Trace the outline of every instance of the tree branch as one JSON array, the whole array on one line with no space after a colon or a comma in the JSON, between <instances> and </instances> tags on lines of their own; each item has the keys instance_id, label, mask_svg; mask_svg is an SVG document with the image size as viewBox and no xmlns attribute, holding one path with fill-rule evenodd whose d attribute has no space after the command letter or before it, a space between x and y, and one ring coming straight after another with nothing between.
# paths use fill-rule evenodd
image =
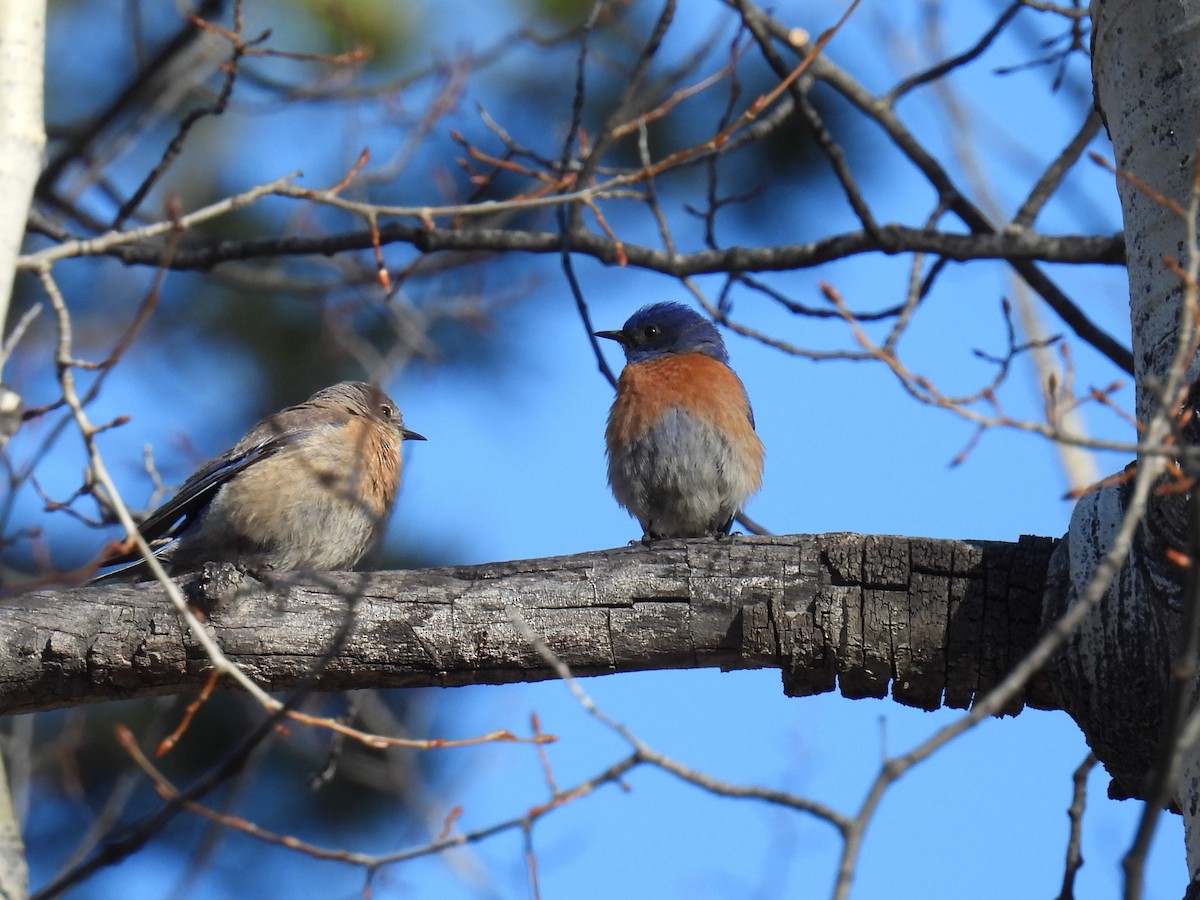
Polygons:
<instances>
[{"instance_id":1,"label":"tree branch","mask_svg":"<svg viewBox=\"0 0 1200 900\"><path fill-rule=\"evenodd\" d=\"M887 223L878 228L879 241L862 231L845 232L808 243L765 247L733 247L675 254L632 243L621 243L629 265L679 277L713 273L781 271L810 267L864 253L933 253L960 261L976 259L1035 260L1044 262L1124 265L1125 249L1122 234L1106 236L1050 235L1018 230L989 234L960 234ZM349 250L370 250L374 245L370 228L327 235L212 242L179 248L171 262L174 270L207 270L223 262L269 257L305 255L331 255ZM382 244L409 243L422 252L450 251L560 253L564 239L559 233L480 228L437 228L391 223L379 227L378 239ZM617 262L617 247L608 236L574 231L566 237L570 251L613 265ZM104 252L129 264L160 265L161 249L155 242L108 247Z\"/></svg>"},{"instance_id":2,"label":"tree branch","mask_svg":"<svg viewBox=\"0 0 1200 900\"><path fill-rule=\"evenodd\" d=\"M1040 629L1044 580L1053 540L1026 537L1014 544L834 534L663 542L557 558L414 571L290 576L269 587L217 565L182 582L192 602L210 607L208 624L226 656L269 691L285 690L302 682L343 627L353 598L353 632L315 684L320 689L501 683L553 678L553 672L511 623L514 608L555 654L578 674L709 666L730 669L780 667L786 693L805 696L839 687L846 697L885 697L922 708L963 707L1000 680L1034 643ZM0 609L0 712L24 712L80 703L201 689L211 664L203 650L181 624L155 583L34 592L7 599ZM1004 711L1013 714L1026 702L1045 708L1056 705L1047 683L1038 682Z\"/></svg>"}]
</instances>

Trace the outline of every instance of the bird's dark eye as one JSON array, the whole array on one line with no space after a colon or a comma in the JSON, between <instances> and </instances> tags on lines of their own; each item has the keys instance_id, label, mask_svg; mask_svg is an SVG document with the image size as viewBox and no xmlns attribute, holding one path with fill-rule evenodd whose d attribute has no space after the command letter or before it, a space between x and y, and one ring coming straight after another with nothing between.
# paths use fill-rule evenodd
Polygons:
<instances>
[{"instance_id":1,"label":"bird's dark eye","mask_svg":"<svg viewBox=\"0 0 1200 900\"><path fill-rule=\"evenodd\" d=\"M647 339L653 339L659 336L660 330L658 326L654 324L648 324L643 329L643 336Z\"/></svg>"},{"instance_id":2,"label":"bird's dark eye","mask_svg":"<svg viewBox=\"0 0 1200 900\"><path fill-rule=\"evenodd\" d=\"M394 415L394 411L392 407L386 404L382 404L379 409L380 416L385 419L391 419Z\"/></svg>"}]
</instances>

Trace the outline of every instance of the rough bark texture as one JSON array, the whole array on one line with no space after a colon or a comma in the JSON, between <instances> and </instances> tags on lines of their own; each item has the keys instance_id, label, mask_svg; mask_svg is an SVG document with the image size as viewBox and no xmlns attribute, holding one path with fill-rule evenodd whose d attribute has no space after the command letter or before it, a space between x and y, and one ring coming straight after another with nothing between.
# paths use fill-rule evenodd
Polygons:
<instances>
[{"instance_id":1,"label":"rough bark texture","mask_svg":"<svg viewBox=\"0 0 1200 900\"><path fill-rule=\"evenodd\" d=\"M1166 260L1186 262L1195 249L1188 246L1187 226L1176 209L1187 209L1196 171L1200 115L1200 3L1195 0L1094 0L1093 5L1093 74L1096 99L1112 140L1116 164L1152 190L1126 178L1117 178L1126 238L1138 419L1145 426L1160 404L1159 395L1180 342L1182 281ZM1170 662L1177 651L1184 572L1169 561L1166 549L1184 545L1187 526L1180 495L1153 496L1125 567L1103 600L1071 642L1064 657L1063 704L1080 723L1119 786L1132 793L1144 791L1147 772L1164 759L1160 753ZM1071 523L1065 584L1071 601L1088 582L1127 503L1123 487L1112 486L1081 502ZM1189 870L1193 879L1200 875L1200 750L1192 747L1176 789L1184 813ZM1196 378L1197 360L1191 360L1188 376ZM1112 704L1106 714L1098 707Z\"/></svg>"},{"instance_id":2,"label":"rough bark texture","mask_svg":"<svg viewBox=\"0 0 1200 900\"><path fill-rule=\"evenodd\" d=\"M577 674L704 666L736 668L780 667L788 694L806 695L840 688L846 697L887 696L921 708L964 706L998 680L1034 641L1039 630L1046 571L1054 540L1028 537L1012 544L836 534L662 542L558 558L418 571L322 574L268 587L223 567L185 581L192 597L210 606L208 621L225 652L270 690L297 686L330 649L351 614L351 632L319 678L318 689L499 683L552 677L549 667L511 619L515 611ZM34 592L0 603L0 713L198 689L209 665L155 584ZM1041 680L1005 712L1017 713L1024 702L1047 708L1056 705L1049 683Z\"/></svg>"},{"instance_id":3,"label":"rough bark texture","mask_svg":"<svg viewBox=\"0 0 1200 900\"><path fill-rule=\"evenodd\" d=\"M1112 777L1109 793L1116 798L1144 797L1149 773L1159 760L1172 655L1177 645L1179 614L1171 598L1152 588L1154 580L1146 569L1147 556L1136 545L1108 592L1066 642L1052 664L1050 673L1063 709L1071 715ZM1124 513L1127 485L1090 494L1077 504L1067 537L1057 547L1049 573L1046 608L1047 622L1057 617L1081 595L1095 570L1095 561L1109 549L1115 528Z\"/></svg>"},{"instance_id":4,"label":"rough bark texture","mask_svg":"<svg viewBox=\"0 0 1200 900\"><path fill-rule=\"evenodd\" d=\"M1093 75L1097 102L1112 140L1116 166L1139 179L1116 178L1115 186L1120 196L1126 242L1135 373L1138 381L1137 415L1140 422L1148 421L1159 401L1147 378L1163 378L1176 351L1182 281L1163 258L1187 261L1186 225L1161 197L1186 209L1191 191L1200 129L1196 111L1200 96L1200 5L1194 0L1099 0L1093 3Z\"/></svg>"}]
</instances>

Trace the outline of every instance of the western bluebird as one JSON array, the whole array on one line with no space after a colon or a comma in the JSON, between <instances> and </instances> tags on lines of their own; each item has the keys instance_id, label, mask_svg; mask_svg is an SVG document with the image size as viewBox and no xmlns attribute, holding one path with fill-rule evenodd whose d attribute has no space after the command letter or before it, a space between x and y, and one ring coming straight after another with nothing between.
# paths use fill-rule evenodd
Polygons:
<instances>
[{"instance_id":1,"label":"western bluebird","mask_svg":"<svg viewBox=\"0 0 1200 900\"><path fill-rule=\"evenodd\" d=\"M140 525L141 532L171 573L196 569L206 562L231 562L251 570L342 569L353 567L380 537L399 490L402 441L426 439L405 427L397 406L381 389L367 383L347 381L322 389L307 400L261 420L230 450L205 463L187 480L174 497L149 515ZM101 576L147 577L144 563ZM135 551L106 559L103 566L138 558Z\"/></svg>"},{"instance_id":2,"label":"western bluebird","mask_svg":"<svg viewBox=\"0 0 1200 900\"><path fill-rule=\"evenodd\" d=\"M727 534L738 509L760 487L765 449L755 431L753 415L745 387L729 365L723 340L712 322L680 303L661 303L638 310L619 331L599 331L596 336L620 342L626 357L606 429L609 482L616 500L641 522L644 540Z\"/></svg>"}]
</instances>

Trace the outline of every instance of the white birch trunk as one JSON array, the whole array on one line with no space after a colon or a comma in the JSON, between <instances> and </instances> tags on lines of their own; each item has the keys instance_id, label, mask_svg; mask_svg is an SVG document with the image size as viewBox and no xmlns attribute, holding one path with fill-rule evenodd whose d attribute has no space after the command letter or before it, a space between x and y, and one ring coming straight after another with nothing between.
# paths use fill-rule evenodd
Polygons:
<instances>
[{"instance_id":1,"label":"white birch trunk","mask_svg":"<svg viewBox=\"0 0 1200 900\"><path fill-rule=\"evenodd\" d=\"M0 345L5 333L16 261L20 251L33 190L42 165L42 155L46 141L43 118L43 86L45 15L45 0L4 0L0 5L0 155ZM5 360L0 355L0 369Z\"/></svg>"},{"instance_id":2,"label":"white birch trunk","mask_svg":"<svg viewBox=\"0 0 1200 900\"><path fill-rule=\"evenodd\" d=\"M1097 99L1112 138L1118 168L1130 172L1165 198L1186 208L1196 170L1200 131L1200 0L1093 0L1093 72ZM1129 271L1132 342L1137 382L1137 414L1139 422L1148 422L1158 403L1150 384L1164 380L1176 347L1182 289L1180 278L1163 262L1166 256L1186 263L1189 253L1184 222L1164 204L1122 177L1116 182L1122 205ZM1135 627L1138 635L1146 638L1163 629L1164 609L1181 602L1181 577L1138 540L1123 572L1077 644L1097 669L1119 678L1118 662L1102 658L1120 649L1119 632L1128 639L1127 623L1159 620ZM1125 495L1122 487L1108 489L1108 497L1080 505L1071 525L1071 583L1076 592L1088 579L1105 549L1102 535L1111 533ZM1185 818L1187 861L1192 880L1200 876L1200 757L1193 747L1187 754L1176 790ZM1147 532L1161 521L1152 502ZM1136 670L1125 670L1124 679L1141 679L1145 674ZM1157 651L1168 654L1174 641L1169 639ZM1097 692L1104 693L1103 676L1093 682ZM1189 379L1196 378L1196 360L1191 360Z\"/></svg>"},{"instance_id":3,"label":"white birch trunk","mask_svg":"<svg viewBox=\"0 0 1200 900\"><path fill-rule=\"evenodd\" d=\"M16 262L22 245L29 209L46 141L43 118L43 81L46 7L44 0L0 0L0 347L4 342ZM3 760L0 756L0 896L21 900L28 896L28 875L19 823L16 819ZM7 361L0 351L0 368Z\"/></svg>"}]
</instances>

